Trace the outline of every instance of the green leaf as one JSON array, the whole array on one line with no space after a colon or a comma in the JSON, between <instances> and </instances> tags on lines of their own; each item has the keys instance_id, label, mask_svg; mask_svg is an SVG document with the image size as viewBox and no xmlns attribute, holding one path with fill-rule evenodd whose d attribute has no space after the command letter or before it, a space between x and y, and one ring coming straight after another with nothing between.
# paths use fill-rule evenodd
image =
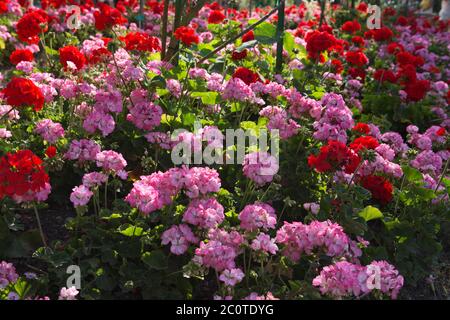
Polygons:
<instances>
[{"instance_id":1,"label":"green leaf","mask_svg":"<svg viewBox=\"0 0 450 320\"><path fill-rule=\"evenodd\" d=\"M143 253L141 259L146 265L153 269L159 270L163 270L168 268L168 263L167 256L160 250L154 250L156 251L147 252Z\"/></svg>"},{"instance_id":2,"label":"green leaf","mask_svg":"<svg viewBox=\"0 0 450 320\"><path fill-rule=\"evenodd\" d=\"M191 95L191 97L196 98L201 98L203 104L208 105L214 105L218 103L219 93L217 92L192 92Z\"/></svg>"},{"instance_id":3,"label":"green leaf","mask_svg":"<svg viewBox=\"0 0 450 320\"><path fill-rule=\"evenodd\" d=\"M58 51L51 48L47 46L45 46L45 52L50 55L59 55L59 52Z\"/></svg>"},{"instance_id":4,"label":"green leaf","mask_svg":"<svg viewBox=\"0 0 450 320\"><path fill-rule=\"evenodd\" d=\"M409 166L404 165L402 168L404 174L407 180L411 182L415 182L422 181L423 179L423 177L421 173L416 169Z\"/></svg>"},{"instance_id":5,"label":"green leaf","mask_svg":"<svg viewBox=\"0 0 450 320\"><path fill-rule=\"evenodd\" d=\"M130 226L123 230L118 231L121 233L121 234L129 237L136 236L141 236L143 233L143 228L135 226Z\"/></svg>"},{"instance_id":6,"label":"green leaf","mask_svg":"<svg viewBox=\"0 0 450 320\"><path fill-rule=\"evenodd\" d=\"M245 42L235 49L236 52L241 52L245 49L254 47L258 42L257 40L253 40Z\"/></svg>"},{"instance_id":7,"label":"green leaf","mask_svg":"<svg viewBox=\"0 0 450 320\"><path fill-rule=\"evenodd\" d=\"M363 218L366 222L372 220L376 219L380 219L384 217L382 212L377 208L372 206L368 206L362 210L358 215Z\"/></svg>"},{"instance_id":8,"label":"green leaf","mask_svg":"<svg viewBox=\"0 0 450 320\"><path fill-rule=\"evenodd\" d=\"M261 43L266 44L272 44L276 42L276 29L275 25L272 24L267 22L263 22L254 29L254 33L255 39Z\"/></svg>"}]
</instances>

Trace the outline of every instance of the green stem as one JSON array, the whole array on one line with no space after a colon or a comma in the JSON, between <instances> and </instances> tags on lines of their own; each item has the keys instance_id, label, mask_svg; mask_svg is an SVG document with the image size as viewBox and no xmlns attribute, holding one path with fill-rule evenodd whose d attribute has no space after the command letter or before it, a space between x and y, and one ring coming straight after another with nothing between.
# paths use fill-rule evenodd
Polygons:
<instances>
[{"instance_id":1,"label":"green stem","mask_svg":"<svg viewBox=\"0 0 450 320\"><path fill-rule=\"evenodd\" d=\"M40 218L39 213L35 204L33 204L33 206L37 222L41 238L44 245L44 247L48 247L42 227L41 221Z\"/></svg>"}]
</instances>

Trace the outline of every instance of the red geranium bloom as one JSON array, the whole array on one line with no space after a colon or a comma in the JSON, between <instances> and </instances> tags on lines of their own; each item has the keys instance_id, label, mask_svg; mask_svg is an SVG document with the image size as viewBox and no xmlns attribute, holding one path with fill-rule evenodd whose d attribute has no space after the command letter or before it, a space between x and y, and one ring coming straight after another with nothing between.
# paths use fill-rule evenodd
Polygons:
<instances>
[{"instance_id":1,"label":"red geranium bloom","mask_svg":"<svg viewBox=\"0 0 450 320\"><path fill-rule=\"evenodd\" d=\"M373 38L376 42L388 41L393 37L393 33L392 30L387 27L384 26L379 29L374 29L369 31L365 33L365 36L368 38Z\"/></svg>"},{"instance_id":2,"label":"red geranium bloom","mask_svg":"<svg viewBox=\"0 0 450 320\"><path fill-rule=\"evenodd\" d=\"M444 136L446 133L446 129L442 127L441 128L437 130L436 134L439 136Z\"/></svg>"},{"instance_id":3,"label":"red geranium bloom","mask_svg":"<svg viewBox=\"0 0 450 320\"><path fill-rule=\"evenodd\" d=\"M73 63L76 67L77 71L81 70L84 66L86 62L85 56L74 46L66 46L64 47L59 49L60 58L59 56L59 58L61 63L64 67L64 69L68 70L68 63L69 61Z\"/></svg>"},{"instance_id":4,"label":"red geranium bloom","mask_svg":"<svg viewBox=\"0 0 450 320\"><path fill-rule=\"evenodd\" d=\"M248 53L247 49L245 49L240 52L234 51L232 53L232 59L236 61L244 59L247 57L247 53Z\"/></svg>"},{"instance_id":5,"label":"red geranium bloom","mask_svg":"<svg viewBox=\"0 0 450 320\"><path fill-rule=\"evenodd\" d=\"M327 172L335 170L344 168L346 173L353 173L356 169L361 159L357 154L350 149L344 144L338 141L330 140L327 145L321 147L318 156L310 155L308 158L308 165L312 168L319 172Z\"/></svg>"},{"instance_id":6,"label":"red geranium bloom","mask_svg":"<svg viewBox=\"0 0 450 320\"><path fill-rule=\"evenodd\" d=\"M363 136L356 138L348 147L356 152L359 152L363 150L372 150L378 147L380 145L379 144L378 140L371 136Z\"/></svg>"},{"instance_id":7,"label":"red geranium bloom","mask_svg":"<svg viewBox=\"0 0 450 320\"><path fill-rule=\"evenodd\" d=\"M386 7L388 8L385 8L383 12L383 16L395 16L397 13L395 9L391 7Z\"/></svg>"},{"instance_id":8,"label":"red geranium bloom","mask_svg":"<svg viewBox=\"0 0 450 320\"><path fill-rule=\"evenodd\" d=\"M391 70L379 69L374 73L374 79L383 83L387 81L392 83L396 83L397 82L397 78L394 73Z\"/></svg>"},{"instance_id":9,"label":"red geranium bloom","mask_svg":"<svg viewBox=\"0 0 450 320\"><path fill-rule=\"evenodd\" d=\"M96 29L101 31L113 27L114 25L118 25L125 24L127 20L118 9L110 7L110 6L104 3L100 3L98 6L101 11L94 12L95 24Z\"/></svg>"},{"instance_id":10,"label":"red geranium bloom","mask_svg":"<svg viewBox=\"0 0 450 320\"><path fill-rule=\"evenodd\" d=\"M49 178L42 165L42 160L29 150L20 150L14 153L9 153L0 159L0 199L6 196L11 198L18 197L22 197L27 194L37 192L44 188L49 181Z\"/></svg>"},{"instance_id":11,"label":"red geranium bloom","mask_svg":"<svg viewBox=\"0 0 450 320\"><path fill-rule=\"evenodd\" d=\"M160 41L157 37L149 36L148 34L140 32L130 32L124 37L120 37L120 40L124 41L126 45L125 50L134 50L141 51L154 52L161 51L161 46Z\"/></svg>"},{"instance_id":12,"label":"red geranium bloom","mask_svg":"<svg viewBox=\"0 0 450 320\"><path fill-rule=\"evenodd\" d=\"M334 71L336 74L340 74L344 69L344 68L341 61L337 59L333 59L331 62L331 65L334 70Z\"/></svg>"},{"instance_id":13,"label":"red geranium bloom","mask_svg":"<svg viewBox=\"0 0 450 320\"><path fill-rule=\"evenodd\" d=\"M322 32L315 30L310 32L306 35L305 39L307 43L306 49L308 53L308 58L315 60L320 59L321 53L332 48L338 43L335 37L327 32Z\"/></svg>"},{"instance_id":14,"label":"red geranium bloom","mask_svg":"<svg viewBox=\"0 0 450 320\"><path fill-rule=\"evenodd\" d=\"M408 20L407 18L403 16L399 16L397 19L396 24L403 26L407 26L408 24Z\"/></svg>"},{"instance_id":15,"label":"red geranium bloom","mask_svg":"<svg viewBox=\"0 0 450 320\"><path fill-rule=\"evenodd\" d=\"M26 49L16 49L16 50L12 52L9 58L10 62L15 65L16 65L22 61L33 61L34 59L33 53L30 50Z\"/></svg>"},{"instance_id":16,"label":"red geranium bloom","mask_svg":"<svg viewBox=\"0 0 450 320\"><path fill-rule=\"evenodd\" d=\"M371 131L369 125L365 123L358 123L352 128L352 132L353 131L364 134L369 135Z\"/></svg>"},{"instance_id":17,"label":"red geranium bloom","mask_svg":"<svg viewBox=\"0 0 450 320\"><path fill-rule=\"evenodd\" d=\"M422 100L430 89L430 82L427 80L416 80L418 81L407 83L405 86L404 90L407 94L407 97L409 101L417 101L415 102Z\"/></svg>"},{"instance_id":18,"label":"red geranium bloom","mask_svg":"<svg viewBox=\"0 0 450 320\"><path fill-rule=\"evenodd\" d=\"M356 36L352 37L351 41L356 45L360 46L360 47L364 46L365 43L363 38L360 36Z\"/></svg>"},{"instance_id":19,"label":"red geranium bloom","mask_svg":"<svg viewBox=\"0 0 450 320\"><path fill-rule=\"evenodd\" d=\"M183 26L176 29L174 34L177 39L182 41L186 46L190 46L193 43L197 43L197 45L200 41L200 40L199 36L195 33L195 30L189 27Z\"/></svg>"},{"instance_id":20,"label":"red geranium bloom","mask_svg":"<svg viewBox=\"0 0 450 320\"><path fill-rule=\"evenodd\" d=\"M255 39L253 30L251 30L249 31L242 36L242 41L243 43L254 40Z\"/></svg>"},{"instance_id":21,"label":"red geranium bloom","mask_svg":"<svg viewBox=\"0 0 450 320\"><path fill-rule=\"evenodd\" d=\"M396 59L398 64L402 66L410 64L416 66L420 66L424 64L424 59L421 57L412 55L408 52L404 51L396 54Z\"/></svg>"},{"instance_id":22,"label":"red geranium bloom","mask_svg":"<svg viewBox=\"0 0 450 320\"><path fill-rule=\"evenodd\" d=\"M408 64L409 65L405 65L401 66L397 75L397 78L401 80L400 83L403 84L413 82L415 82L417 79L416 67L414 65Z\"/></svg>"},{"instance_id":23,"label":"red geranium bloom","mask_svg":"<svg viewBox=\"0 0 450 320\"><path fill-rule=\"evenodd\" d=\"M400 52L404 50L404 47L400 44L396 42L393 42L388 45L387 49L390 54L392 54Z\"/></svg>"},{"instance_id":24,"label":"red geranium bloom","mask_svg":"<svg viewBox=\"0 0 450 320\"><path fill-rule=\"evenodd\" d=\"M359 11L363 13L367 12L368 6L365 2L362 2L355 8Z\"/></svg>"},{"instance_id":25,"label":"red geranium bloom","mask_svg":"<svg viewBox=\"0 0 450 320\"><path fill-rule=\"evenodd\" d=\"M0 14L2 14L8 12L8 5L7 7L9 0L0 0Z\"/></svg>"},{"instance_id":26,"label":"red geranium bloom","mask_svg":"<svg viewBox=\"0 0 450 320\"><path fill-rule=\"evenodd\" d=\"M258 74L244 67L238 67L232 76L234 78L238 78L248 85L249 85L258 81L260 78Z\"/></svg>"},{"instance_id":27,"label":"red geranium bloom","mask_svg":"<svg viewBox=\"0 0 450 320\"><path fill-rule=\"evenodd\" d=\"M33 107L36 112L42 109L44 104L44 97L40 89L35 85L33 81L25 78L12 78L12 79L7 86L3 91L6 100L9 105L16 107L26 106L28 105Z\"/></svg>"},{"instance_id":28,"label":"red geranium bloom","mask_svg":"<svg viewBox=\"0 0 450 320\"><path fill-rule=\"evenodd\" d=\"M347 21L342 25L341 30L348 33L352 34L360 30L361 30L361 25L355 20L351 21Z\"/></svg>"},{"instance_id":29,"label":"red geranium bloom","mask_svg":"<svg viewBox=\"0 0 450 320\"><path fill-rule=\"evenodd\" d=\"M151 10L154 14L159 14L160 16L163 12L164 8L164 4L163 2L153 1L148 1L146 4Z\"/></svg>"},{"instance_id":30,"label":"red geranium bloom","mask_svg":"<svg viewBox=\"0 0 450 320\"><path fill-rule=\"evenodd\" d=\"M372 195L372 198L378 201L383 204L387 204L392 200L393 196L393 187L391 183L385 178L380 176L370 175L361 179L362 186L366 189L370 191Z\"/></svg>"},{"instance_id":31,"label":"red geranium bloom","mask_svg":"<svg viewBox=\"0 0 450 320\"><path fill-rule=\"evenodd\" d=\"M358 78L358 77L362 79L363 80L365 80L366 75L365 70L360 68L355 68L353 67L348 69L348 74L354 79Z\"/></svg>"},{"instance_id":32,"label":"red geranium bloom","mask_svg":"<svg viewBox=\"0 0 450 320\"><path fill-rule=\"evenodd\" d=\"M44 10L39 9L30 12L26 14L17 22L16 27L16 31L20 40L27 43L31 44L35 44L39 42L39 35L47 31L48 29L48 17Z\"/></svg>"},{"instance_id":33,"label":"red geranium bloom","mask_svg":"<svg viewBox=\"0 0 450 320\"><path fill-rule=\"evenodd\" d=\"M52 146L49 146L45 151L45 155L49 158L53 158L56 154L57 150L56 147Z\"/></svg>"},{"instance_id":34,"label":"red geranium bloom","mask_svg":"<svg viewBox=\"0 0 450 320\"><path fill-rule=\"evenodd\" d=\"M213 24L219 24L225 19L225 15L219 10L212 10L209 15L208 19L208 23Z\"/></svg>"},{"instance_id":35,"label":"red geranium bloom","mask_svg":"<svg viewBox=\"0 0 450 320\"><path fill-rule=\"evenodd\" d=\"M367 64L369 61L366 55L361 51L348 51L346 54L346 61L351 64L357 66L361 67Z\"/></svg>"}]
</instances>

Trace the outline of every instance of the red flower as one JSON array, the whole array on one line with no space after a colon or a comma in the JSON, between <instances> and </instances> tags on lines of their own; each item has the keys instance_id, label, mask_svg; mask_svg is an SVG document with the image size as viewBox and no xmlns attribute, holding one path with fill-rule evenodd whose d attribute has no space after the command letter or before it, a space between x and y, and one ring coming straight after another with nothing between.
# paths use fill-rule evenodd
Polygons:
<instances>
[{"instance_id":1,"label":"red flower","mask_svg":"<svg viewBox=\"0 0 450 320\"><path fill-rule=\"evenodd\" d=\"M14 153L9 153L0 159L0 199L6 196L13 198L14 197L21 197L27 194L37 192L44 188L49 181L49 178L42 165L42 160L29 150L20 150Z\"/></svg>"},{"instance_id":2,"label":"red flower","mask_svg":"<svg viewBox=\"0 0 450 320\"><path fill-rule=\"evenodd\" d=\"M356 45L360 46L360 47L364 46L365 43L363 38L360 36L356 36L352 37L351 41Z\"/></svg>"},{"instance_id":3,"label":"red flower","mask_svg":"<svg viewBox=\"0 0 450 320\"><path fill-rule=\"evenodd\" d=\"M387 27L382 27L379 29L374 29L369 31L365 33L365 36L368 38L373 38L376 42L388 41L393 37L393 33L392 30Z\"/></svg>"},{"instance_id":4,"label":"red flower","mask_svg":"<svg viewBox=\"0 0 450 320\"><path fill-rule=\"evenodd\" d=\"M365 69L357 68L351 67L353 68L349 68L348 71L349 75L354 79L358 78L358 77L362 79L363 80L365 80L366 74L364 70Z\"/></svg>"},{"instance_id":5,"label":"red flower","mask_svg":"<svg viewBox=\"0 0 450 320\"><path fill-rule=\"evenodd\" d=\"M342 31L352 34L360 30L361 30L361 25L355 20L351 21L348 21L343 24L341 28Z\"/></svg>"},{"instance_id":6,"label":"red flower","mask_svg":"<svg viewBox=\"0 0 450 320\"><path fill-rule=\"evenodd\" d=\"M182 41L186 46L190 46L193 43L199 44L200 40L199 36L195 33L195 30L189 27L184 26L177 28L177 29L174 34L177 39Z\"/></svg>"},{"instance_id":7,"label":"red flower","mask_svg":"<svg viewBox=\"0 0 450 320\"><path fill-rule=\"evenodd\" d=\"M130 32L124 37L120 37L120 40L124 41L126 45L125 50L134 50L141 51L154 52L161 51L161 47L160 40L156 37L150 36L147 34L140 32Z\"/></svg>"},{"instance_id":8,"label":"red flower","mask_svg":"<svg viewBox=\"0 0 450 320\"><path fill-rule=\"evenodd\" d=\"M86 62L85 56L74 46L66 46L64 47L59 49L60 58L59 56L59 58L61 63L64 67L64 69L68 70L68 63L69 61L73 63L76 67L77 71L81 70L84 66Z\"/></svg>"},{"instance_id":9,"label":"red flower","mask_svg":"<svg viewBox=\"0 0 450 320\"><path fill-rule=\"evenodd\" d=\"M254 40L255 39L253 30L251 30L249 31L242 36L242 41L243 43Z\"/></svg>"},{"instance_id":10,"label":"red flower","mask_svg":"<svg viewBox=\"0 0 450 320\"><path fill-rule=\"evenodd\" d=\"M232 76L234 78L238 78L248 85L249 85L258 81L260 78L258 74L244 67L238 67Z\"/></svg>"},{"instance_id":11,"label":"red flower","mask_svg":"<svg viewBox=\"0 0 450 320\"><path fill-rule=\"evenodd\" d=\"M34 58L33 54L30 50L26 49L16 49L16 50L12 52L9 58L10 62L15 65L16 65L22 61L30 61L30 62L34 60Z\"/></svg>"},{"instance_id":12,"label":"red flower","mask_svg":"<svg viewBox=\"0 0 450 320\"><path fill-rule=\"evenodd\" d=\"M52 146L49 146L45 151L45 155L49 158L53 158L56 154L57 150L56 147Z\"/></svg>"},{"instance_id":13,"label":"red flower","mask_svg":"<svg viewBox=\"0 0 450 320\"><path fill-rule=\"evenodd\" d=\"M416 66L420 66L424 64L424 59L421 57L412 55L408 52L404 51L396 54L396 59L398 64L402 66L409 64Z\"/></svg>"},{"instance_id":14,"label":"red flower","mask_svg":"<svg viewBox=\"0 0 450 320\"><path fill-rule=\"evenodd\" d=\"M363 136L356 138L348 147L356 152L359 152L363 150L368 150L366 149L372 150L378 147L380 145L379 144L378 140L371 136Z\"/></svg>"},{"instance_id":15,"label":"red flower","mask_svg":"<svg viewBox=\"0 0 450 320\"><path fill-rule=\"evenodd\" d=\"M336 74L340 74L344 69L344 68L341 61L337 59L333 59L331 62L331 65L334 70L334 71Z\"/></svg>"},{"instance_id":16,"label":"red flower","mask_svg":"<svg viewBox=\"0 0 450 320\"><path fill-rule=\"evenodd\" d=\"M8 5L7 7L9 0L3 1L0 0L0 14L2 14L8 12Z\"/></svg>"},{"instance_id":17,"label":"red flower","mask_svg":"<svg viewBox=\"0 0 450 320\"><path fill-rule=\"evenodd\" d=\"M400 52L404 50L404 47L400 44L396 42L393 42L388 45L387 49L390 54L392 54Z\"/></svg>"},{"instance_id":18,"label":"red flower","mask_svg":"<svg viewBox=\"0 0 450 320\"><path fill-rule=\"evenodd\" d=\"M422 100L425 96L428 90L430 90L430 82L427 80L416 80L418 81L407 83L405 86L404 90L407 94L407 97L409 101L417 101L415 102Z\"/></svg>"},{"instance_id":19,"label":"red flower","mask_svg":"<svg viewBox=\"0 0 450 320\"><path fill-rule=\"evenodd\" d=\"M368 5L364 2L362 2L355 8L359 11L363 13L366 13L368 8Z\"/></svg>"},{"instance_id":20,"label":"red flower","mask_svg":"<svg viewBox=\"0 0 450 320\"><path fill-rule=\"evenodd\" d=\"M101 31L113 27L114 25L118 25L125 24L127 20L121 13L118 9L110 7L109 5L102 3L98 4L100 11L94 12L95 24L96 29Z\"/></svg>"},{"instance_id":21,"label":"red flower","mask_svg":"<svg viewBox=\"0 0 450 320\"><path fill-rule=\"evenodd\" d=\"M248 53L247 49L244 49L244 50L240 52L234 51L232 53L232 59L236 61L244 59L247 57L247 53Z\"/></svg>"},{"instance_id":22,"label":"red flower","mask_svg":"<svg viewBox=\"0 0 450 320\"><path fill-rule=\"evenodd\" d=\"M353 131L364 134L369 135L371 131L369 125L365 123L358 123L352 128L352 132Z\"/></svg>"},{"instance_id":23,"label":"red flower","mask_svg":"<svg viewBox=\"0 0 450 320\"><path fill-rule=\"evenodd\" d=\"M306 49L308 53L308 58L315 60L319 59L322 52L332 49L337 43L337 39L334 36L327 32L322 32L315 30L310 32L306 35L305 39L307 43Z\"/></svg>"},{"instance_id":24,"label":"red flower","mask_svg":"<svg viewBox=\"0 0 450 320\"><path fill-rule=\"evenodd\" d=\"M4 95L8 104L15 107L28 106L26 105L33 106L35 111L40 111L43 107L44 101L44 97L40 89L35 85L33 81L25 78L12 78L12 80L8 83L7 87L3 91Z\"/></svg>"},{"instance_id":25,"label":"red flower","mask_svg":"<svg viewBox=\"0 0 450 320\"><path fill-rule=\"evenodd\" d=\"M213 24L218 24L222 22L225 18L225 15L219 10L212 10L209 15L208 19L208 23Z\"/></svg>"},{"instance_id":26,"label":"red flower","mask_svg":"<svg viewBox=\"0 0 450 320\"><path fill-rule=\"evenodd\" d=\"M318 156L310 155L308 158L308 164L311 168L315 168L319 172L327 172L339 169L344 168L345 172L349 173L353 173L358 165L360 161L360 157L354 152L350 149L344 144L338 141L330 140L327 145L321 147Z\"/></svg>"},{"instance_id":27,"label":"red flower","mask_svg":"<svg viewBox=\"0 0 450 320\"><path fill-rule=\"evenodd\" d=\"M383 83L387 81L392 83L396 83L397 82L397 78L395 74L390 70L382 69L378 69L374 74L374 79L378 81Z\"/></svg>"},{"instance_id":28,"label":"red flower","mask_svg":"<svg viewBox=\"0 0 450 320\"><path fill-rule=\"evenodd\" d=\"M370 191L372 195L372 198L378 201L383 204L387 204L392 200L393 194L393 187L391 183L385 178L380 176L370 175L361 179L362 186L366 189Z\"/></svg>"},{"instance_id":29,"label":"red flower","mask_svg":"<svg viewBox=\"0 0 450 320\"><path fill-rule=\"evenodd\" d=\"M446 132L445 128L441 127L441 128L437 130L436 134L439 136L443 136L447 133Z\"/></svg>"},{"instance_id":30,"label":"red flower","mask_svg":"<svg viewBox=\"0 0 450 320\"><path fill-rule=\"evenodd\" d=\"M48 17L45 11L39 9L30 12L26 14L17 22L16 27L16 31L20 40L27 43L32 44L37 44L39 41L39 35L47 31L48 29Z\"/></svg>"},{"instance_id":31,"label":"red flower","mask_svg":"<svg viewBox=\"0 0 450 320\"><path fill-rule=\"evenodd\" d=\"M397 19L396 24L403 26L407 26L408 24L408 20L407 18L403 16L399 16Z\"/></svg>"},{"instance_id":32,"label":"red flower","mask_svg":"<svg viewBox=\"0 0 450 320\"><path fill-rule=\"evenodd\" d=\"M92 50L92 51L86 58L88 63L91 64L95 64L106 59L107 57L111 56L111 52L106 48L97 48L99 49Z\"/></svg>"},{"instance_id":33,"label":"red flower","mask_svg":"<svg viewBox=\"0 0 450 320\"><path fill-rule=\"evenodd\" d=\"M369 61L366 55L361 51L349 51L346 53L346 57L345 57L347 62L353 65L361 67L367 64Z\"/></svg>"}]
</instances>

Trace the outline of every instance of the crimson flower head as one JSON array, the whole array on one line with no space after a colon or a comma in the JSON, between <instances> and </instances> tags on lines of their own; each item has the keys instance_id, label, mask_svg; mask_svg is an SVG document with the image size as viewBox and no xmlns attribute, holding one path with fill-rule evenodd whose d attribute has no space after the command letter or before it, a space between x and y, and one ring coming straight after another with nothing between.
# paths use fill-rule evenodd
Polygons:
<instances>
[{"instance_id":1,"label":"crimson flower head","mask_svg":"<svg viewBox=\"0 0 450 320\"><path fill-rule=\"evenodd\" d=\"M307 43L306 49L308 53L308 58L315 60L320 59L322 52L329 50L333 47L338 44L337 39L331 34L327 32L322 32L315 30L310 32L306 35L305 39Z\"/></svg>"},{"instance_id":2,"label":"crimson flower head","mask_svg":"<svg viewBox=\"0 0 450 320\"><path fill-rule=\"evenodd\" d=\"M225 18L225 15L221 12L223 11L217 10L212 10L210 14L209 15L208 19L208 23L213 24L218 24L222 23Z\"/></svg>"},{"instance_id":3,"label":"crimson flower head","mask_svg":"<svg viewBox=\"0 0 450 320\"><path fill-rule=\"evenodd\" d=\"M368 8L368 5L364 2L360 2L360 4L355 8L359 11L363 13L366 13Z\"/></svg>"},{"instance_id":4,"label":"crimson flower head","mask_svg":"<svg viewBox=\"0 0 450 320\"><path fill-rule=\"evenodd\" d=\"M194 29L186 26L183 26L176 29L174 34L177 39L183 42L186 46L190 46L194 43L198 44L200 42L200 38L199 37L196 33Z\"/></svg>"},{"instance_id":5,"label":"crimson flower head","mask_svg":"<svg viewBox=\"0 0 450 320\"><path fill-rule=\"evenodd\" d=\"M360 30L361 30L361 25L355 20L351 21L347 21L342 25L341 29L344 33L345 32L352 34Z\"/></svg>"},{"instance_id":6,"label":"crimson flower head","mask_svg":"<svg viewBox=\"0 0 450 320\"><path fill-rule=\"evenodd\" d=\"M378 69L374 74L374 79L381 82L382 83L386 82L395 83L397 82L397 76L390 70L382 69Z\"/></svg>"},{"instance_id":7,"label":"crimson flower head","mask_svg":"<svg viewBox=\"0 0 450 320\"><path fill-rule=\"evenodd\" d=\"M318 172L328 172L340 169L344 169L347 174L353 173L356 169L361 160L359 156L353 150L349 149L346 145L341 142L333 140L329 140L327 145L321 147L318 156L311 154L308 158L308 165L313 168Z\"/></svg>"},{"instance_id":8,"label":"crimson flower head","mask_svg":"<svg viewBox=\"0 0 450 320\"><path fill-rule=\"evenodd\" d=\"M30 50L26 49L16 49L16 50L12 52L9 58L10 62L15 65L23 61L28 61L30 62L34 60L34 58L33 54Z\"/></svg>"},{"instance_id":9,"label":"crimson flower head","mask_svg":"<svg viewBox=\"0 0 450 320\"><path fill-rule=\"evenodd\" d=\"M348 51L346 54L346 61L351 64L356 66L361 67L365 65L369 62L369 60L365 54L361 51L360 50L356 51Z\"/></svg>"},{"instance_id":10,"label":"crimson flower head","mask_svg":"<svg viewBox=\"0 0 450 320\"><path fill-rule=\"evenodd\" d=\"M49 182L49 178L42 165L42 160L29 150L20 150L14 153L9 153L0 159L0 199L6 196L13 198L20 197L38 192L45 188L47 183Z\"/></svg>"},{"instance_id":11,"label":"crimson flower head","mask_svg":"<svg viewBox=\"0 0 450 320\"><path fill-rule=\"evenodd\" d=\"M110 7L110 6L104 3L100 3L99 6L100 11L94 12L95 24L96 29L102 31L106 29L110 28L116 25L120 25L124 24L128 21L122 14L118 9Z\"/></svg>"},{"instance_id":12,"label":"crimson flower head","mask_svg":"<svg viewBox=\"0 0 450 320\"><path fill-rule=\"evenodd\" d=\"M47 31L48 29L48 22L49 18L45 11L40 9L38 10L34 10L30 12L25 14L16 24L16 31L20 40L29 44L36 44L40 41L39 35Z\"/></svg>"},{"instance_id":13,"label":"crimson flower head","mask_svg":"<svg viewBox=\"0 0 450 320\"><path fill-rule=\"evenodd\" d=\"M145 33L139 32L130 32L124 37L120 37L121 41L125 42L126 45L125 50L133 50L150 52L154 52L161 51L161 47L160 40L156 37L151 36Z\"/></svg>"},{"instance_id":14,"label":"crimson flower head","mask_svg":"<svg viewBox=\"0 0 450 320\"><path fill-rule=\"evenodd\" d=\"M6 100L9 105L16 107L29 106L33 106L35 111L39 111L43 108L44 102L44 97L40 88L35 85L33 81L25 78L19 78L15 77L9 82L7 86L3 91Z\"/></svg>"},{"instance_id":15,"label":"crimson flower head","mask_svg":"<svg viewBox=\"0 0 450 320\"><path fill-rule=\"evenodd\" d=\"M57 150L55 146L49 146L45 151L45 155L49 158L51 158L55 157Z\"/></svg>"},{"instance_id":16,"label":"crimson flower head","mask_svg":"<svg viewBox=\"0 0 450 320\"><path fill-rule=\"evenodd\" d=\"M352 128L352 131L368 135L371 131L369 126L368 124L359 122Z\"/></svg>"},{"instance_id":17,"label":"crimson flower head","mask_svg":"<svg viewBox=\"0 0 450 320\"><path fill-rule=\"evenodd\" d=\"M242 41L243 43L254 40L255 38L253 30L251 30L249 31L242 36Z\"/></svg>"},{"instance_id":18,"label":"crimson flower head","mask_svg":"<svg viewBox=\"0 0 450 320\"><path fill-rule=\"evenodd\" d=\"M248 85L249 85L256 82L260 80L260 78L258 74L244 67L238 67L232 76L234 78L238 78Z\"/></svg>"},{"instance_id":19,"label":"crimson flower head","mask_svg":"<svg viewBox=\"0 0 450 320\"><path fill-rule=\"evenodd\" d=\"M421 100L425 97L426 93L430 90L431 86L429 81L427 80L417 80L413 82L411 82L406 84L404 90L407 94L407 97L409 101L414 101L416 102Z\"/></svg>"},{"instance_id":20,"label":"crimson flower head","mask_svg":"<svg viewBox=\"0 0 450 320\"><path fill-rule=\"evenodd\" d=\"M361 183L363 187L371 192L373 199L378 201L382 204L387 204L392 200L393 196L393 186L385 177L373 175L369 175L361 179Z\"/></svg>"},{"instance_id":21,"label":"crimson flower head","mask_svg":"<svg viewBox=\"0 0 450 320\"><path fill-rule=\"evenodd\" d=\"M72 64L75 65L77 71L81 70L84 66L86 62L85 56L79 51L77 47L73 46L65 46L65 47L59 49L60 58L59 58L62 65L63 65L65 70L70 69L71 69L71 66L69 66L68 62L74 63Z\"/></svg>"},{"instance_id":22,"label":"crimson flower head","mask_svg":"<svg viewBox=\"0 0 450 320\"><path fill-rule=\"evenodd\" d=\"M372 150L378 147L380 145L379 144L378 140L371 136L363 136L356 138L348 147L356 152L359 152L363 150Z\"/></svg>"}]
</instances>

